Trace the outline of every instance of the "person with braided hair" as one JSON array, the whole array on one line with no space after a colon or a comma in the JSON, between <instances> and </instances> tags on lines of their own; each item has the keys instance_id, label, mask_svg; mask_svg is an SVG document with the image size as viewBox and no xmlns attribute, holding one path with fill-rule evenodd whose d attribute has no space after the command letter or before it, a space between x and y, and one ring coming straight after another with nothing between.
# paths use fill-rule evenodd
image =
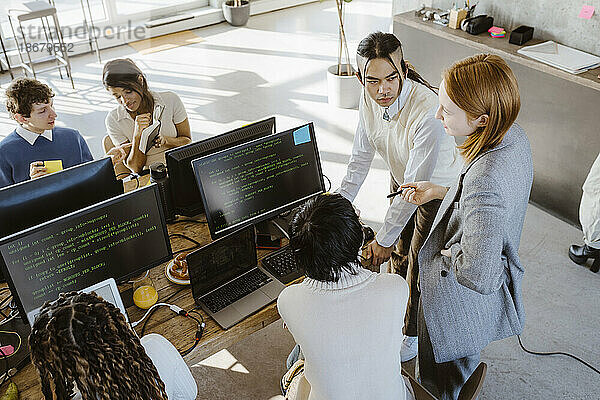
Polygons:
<instances>
[{"instance_id":1,"label":"person with braided hair","mask_svg":"<svg viewBox=\"0 0 600 400\"><path fill-rule=\"evenodd\" d=\"M368 173L375 154L379 154L388 166L391 176L391 191L396 192L399 184L420 180L432 181L445 186L451 186L456 180L463 166L454 139L444 134L443 126L435 117L438 101L434 88L418 74L404 58L401 43L397 37L390 33L375 32L370 34L359 43L357 50L358 77L364 88L359 105L359 121L354 140L351 158L346 173L338 192L351 201L355 199ZM419 297L418 284L418 252L428 233L440 204L438 200L418 206L408 203L399 196L395 196L386 213L383 225L372 242L368 246L364 254L379 272L379 265L391 258L387 272L397 273L406 278L410 288L410 292L404 327L405 338L401 352L402 361L407 361L417 356L417 309Z\"/></svg>"},{"instance_id":2,"label":"person with braided hair","mask_svg":"<svg viewBox=\"0 0 600 400\"><path fill-rule=\"evenodd\" d=\"M144 336L141 341L127 324L125 318L118 308L94 294L71 292L61 294L57 300L45 304L33 325L29 340L32 361L38 372L41 380L42 392L46 400L53 399L53 394L59 399L108 400L145 400L196 399L197 387L189 369L173 345L160 335L153 334Z\"/></svg>"}]
</instances>

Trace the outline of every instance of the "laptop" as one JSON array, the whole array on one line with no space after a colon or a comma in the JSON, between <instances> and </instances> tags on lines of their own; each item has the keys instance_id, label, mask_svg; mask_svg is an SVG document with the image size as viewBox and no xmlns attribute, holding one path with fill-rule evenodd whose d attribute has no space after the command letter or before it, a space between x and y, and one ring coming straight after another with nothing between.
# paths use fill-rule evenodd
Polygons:
<instances>
[{"instance_id":1,"label":"laptop","mask_svg":"<svg viewBox=\"0 0 600 400\"><path fill-rule=\"evenodd\" d=\"M125 308L119 291L114 278L109 278L96 284L90 286L80 291L80 292L89 293L94 292L100 297L106 301L112 304L119 309L124 316L127 323L129 323L128 315Z\"/></svg>"},{"instance_id":2,"label":"laptop","mask_svg":"<svg viewBox=\"0 0 600 400\"><path fill-rule=\"evenodd\" d=\"M258 264L256 248L254 227L250 226L241 231L237 232L215 241L191 253L186 257L192 288L192 292L195 302L219 324L223 329L227 329L246 317L254 313L275 300L285 286Z\"/></svg>"},{"instance_id":3,"label":"laptop","mask_svg":"<svg viewBox=\"0 0 600 400\"><path fill-rule=\"evenodd\" d=\"M95 292L100 297L109 302L119 309L123 314L127 322L129 322L128 316L120 295L116 282L112 277L105 280L80 290L80 292L88 293ZM27 319L32 327L42 307L35 308L37 309L32 310L27 313Z\"/></svg>"}]
</instances>

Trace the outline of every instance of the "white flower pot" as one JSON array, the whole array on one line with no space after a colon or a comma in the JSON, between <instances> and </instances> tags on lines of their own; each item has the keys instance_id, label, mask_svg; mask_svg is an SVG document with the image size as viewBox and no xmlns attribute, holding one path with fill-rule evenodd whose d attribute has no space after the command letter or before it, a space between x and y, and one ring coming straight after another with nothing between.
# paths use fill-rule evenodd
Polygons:
<instances>
[{"instance_id":1,"label":"white flower pot","mask_svg":"<svg viewBox=\"0 0 600 400\"><path fill-rule=\"evenodd\" d=\"M337 75L338 66L337 64L329 67L327 73L328 95L328 103L336 107L353 109L358 107L362 86L355 75L348 76L342 75L343 76ZM342 64L342 71L346 71L346 64ZM351 68L353 73L355 71Z\"/></svg>"}]
</instances>

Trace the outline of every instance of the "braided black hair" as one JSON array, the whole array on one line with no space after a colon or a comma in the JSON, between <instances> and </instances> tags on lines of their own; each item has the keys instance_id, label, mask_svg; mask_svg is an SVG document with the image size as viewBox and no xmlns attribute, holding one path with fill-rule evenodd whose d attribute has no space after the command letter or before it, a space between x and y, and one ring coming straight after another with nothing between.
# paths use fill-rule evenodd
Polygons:
<instances>
[{"instance_id":1,"label":"braided black hair","mask_svg":"<svg viewBox=\"0 0 600 400\"><path fill-rule=\"evenodd\" d=\"M167 400L165 387L155 367L135 334L128 326L123 315L116 307L100 298L94 293L90 294L74 292L60 294L57 300L44 304L39 315L34 324L29 339L32 361L40 375L43 394L46 400L53 399L50 381L54 383L54 392L59 399L69 399L74 396L74 383L80 391L83 400Z\"/></svg>"}]
</instances>

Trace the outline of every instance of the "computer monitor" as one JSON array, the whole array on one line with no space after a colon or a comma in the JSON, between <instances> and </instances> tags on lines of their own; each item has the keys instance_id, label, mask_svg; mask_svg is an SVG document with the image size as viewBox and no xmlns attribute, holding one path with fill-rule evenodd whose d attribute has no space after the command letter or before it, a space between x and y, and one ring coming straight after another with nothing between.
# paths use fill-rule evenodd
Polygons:
<instances>
[{"instance_id":1,"label":"computer monitor","mask_svg":"<svg viewBox=\"0 0 600 400\"><path fill-rule=\"evenodd\" d=\"M111 159L107 157L98 160L92 161L35 179L23 182L0 189L0 238L4 237L99 202L124 193L122 182L116 179Z\"/></svg>"},{"instance_id":2,"label":"computer monitor","mask_svg":"<svg viewBox=\"0 0 600 400\"><path fill-rule=\"evenodd\" d=\"M193 216L204 212L202 199L195 181L194 175L191 165L192 160L217 151L275 133L275 117L271 117L216 136L167 151L165 157L173 200L173 206L176 214L180 215Z\"/></svg>"},{"instance_id":3,"label":"computer monitor","mask_svg":"<svg viewBox=\"0 0 600 400\"><path fill-rule=\"evenodd\" d=\"M309 123L298 127L202 157L192 162L195 175L203 200L210 232L213 238L221 237L255 223L263 221L296 207L306 200L325 191L313 124Z\"/></svg>"},{"instance_id":4,"label":"computer monitor","mask_svg":"<svg viewBox=\"0 0 600 400\"><path fill-rule=\"evenodd\" d=\"M157 185L153 184L108 200L15 234L0 240L0 265L22 316L32 321L45 301L56 299L60 292L80 290L111 277L120 282L167 261L173 257Z\"/></svg>"}]
</instances>

